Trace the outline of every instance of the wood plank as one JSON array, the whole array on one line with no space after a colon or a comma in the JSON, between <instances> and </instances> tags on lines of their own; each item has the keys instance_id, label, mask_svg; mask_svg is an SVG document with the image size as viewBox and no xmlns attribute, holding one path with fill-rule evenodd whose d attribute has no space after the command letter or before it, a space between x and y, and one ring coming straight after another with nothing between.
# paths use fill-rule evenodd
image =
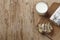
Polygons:
<instances>
[{"instance_id":1,"label":"wood plank","mask_svg":"<svg viewBox=\"0 0 60 40\"><path fill-rule=\"evenodd\" d=\"M49 6L54 2L60 2L60 0L52 0L54 1L50 0L0 0L0 40L51 40L45 36L41 35L38 31L36 26L37 24L41 19L41 18L37 13L35 9L36 2L37 4L39 1L43 1L47 2ZM59 34L55 36L55 34L52 38L55 40L59 39L58 40L60 39L59 36L60 30L59 32L60 29L56 28L56 29L58 33Z\"/></svg>"}]
</instances>

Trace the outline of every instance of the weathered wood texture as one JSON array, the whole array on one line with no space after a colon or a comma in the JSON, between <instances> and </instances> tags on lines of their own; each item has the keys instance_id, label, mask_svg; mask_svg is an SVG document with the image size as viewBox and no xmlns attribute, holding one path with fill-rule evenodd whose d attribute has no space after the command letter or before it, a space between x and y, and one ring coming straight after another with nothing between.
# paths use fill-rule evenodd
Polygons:
<instances>
[{"instance_id":1,"label":"weathered wood texture","mask_svg":"<svg viewBox=\"0 0 60 40\"><path fill-rule=\"evenodd\" d=\"M39 2L39 1L43 1L47 2L49 6L54 2L59 2L60 4L60 0L0 0L0 40L51 40L45 36L41 35L37 30L36 28L38 28L36 26L39 21L39 19L42 19L40 17L35 10L35 4ZM56 31L57 35L55 35L51 38L53 38L53 40L60 40L60 28L56 28Z\"/></svg>"}]
</instances>

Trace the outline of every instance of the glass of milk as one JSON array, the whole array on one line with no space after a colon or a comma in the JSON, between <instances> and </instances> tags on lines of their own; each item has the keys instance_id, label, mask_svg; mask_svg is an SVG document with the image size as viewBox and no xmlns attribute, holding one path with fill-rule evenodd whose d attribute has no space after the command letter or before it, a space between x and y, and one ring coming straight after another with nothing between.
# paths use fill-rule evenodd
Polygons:
<instances>
[{"instance_id":1,"label":"glass of milk","mask_svg":"<svg viewBox=\"0 0 60 40\"><path fill-rule=\"evenodd\" d=\"M37 10L38 14L43 15L45 15L48 9L48 7L47 3L43 2L40 2L36 4L36 12Z\"/></svg>"}]
</instances>

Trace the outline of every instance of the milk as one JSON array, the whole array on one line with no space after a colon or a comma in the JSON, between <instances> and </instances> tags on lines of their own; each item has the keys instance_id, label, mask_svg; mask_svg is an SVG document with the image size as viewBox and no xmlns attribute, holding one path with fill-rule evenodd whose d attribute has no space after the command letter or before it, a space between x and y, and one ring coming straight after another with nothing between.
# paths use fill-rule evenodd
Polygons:
<instances>
[{"instance_id":1,"label":"milk","mask_svg":"<svg viewBox=\"0 0 60 40\"><path fill-rule=\"evenodd\" d=\"M48 5L44 2L40 2L36 4L36 11L41 15L45 15L45 13L46 13L48 9Z\"/></svg>"}]
</instances>

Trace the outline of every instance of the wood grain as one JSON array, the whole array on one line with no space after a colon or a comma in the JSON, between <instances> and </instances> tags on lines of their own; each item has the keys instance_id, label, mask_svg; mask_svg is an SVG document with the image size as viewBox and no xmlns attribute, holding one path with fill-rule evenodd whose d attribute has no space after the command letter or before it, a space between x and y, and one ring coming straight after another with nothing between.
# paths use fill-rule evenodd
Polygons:
<instances>
[{"instance_id":1,"label":"wood grain","mask_svg":"<svg viewBox=\"0 0 60 40\"><path fill-rule=\"evenodd\" d=\"M35 9L36 2L37 3L41 1L44 1L48 3L48 4L50 8L50 5L54 2L59 2L60 4L60 0L52 0L54 1L50 0L0 0L0 40L51 40L45 36L40 34L38 31L36 26L38 22L39 22L41 18L37 13ZM54 35L52 38L54 39L52 40L59 40L60 38L59 37L60 35ZM59 32L60 28L56 28L58 34L60 33L60 30Z\"/></svg>"}]
</instances>

